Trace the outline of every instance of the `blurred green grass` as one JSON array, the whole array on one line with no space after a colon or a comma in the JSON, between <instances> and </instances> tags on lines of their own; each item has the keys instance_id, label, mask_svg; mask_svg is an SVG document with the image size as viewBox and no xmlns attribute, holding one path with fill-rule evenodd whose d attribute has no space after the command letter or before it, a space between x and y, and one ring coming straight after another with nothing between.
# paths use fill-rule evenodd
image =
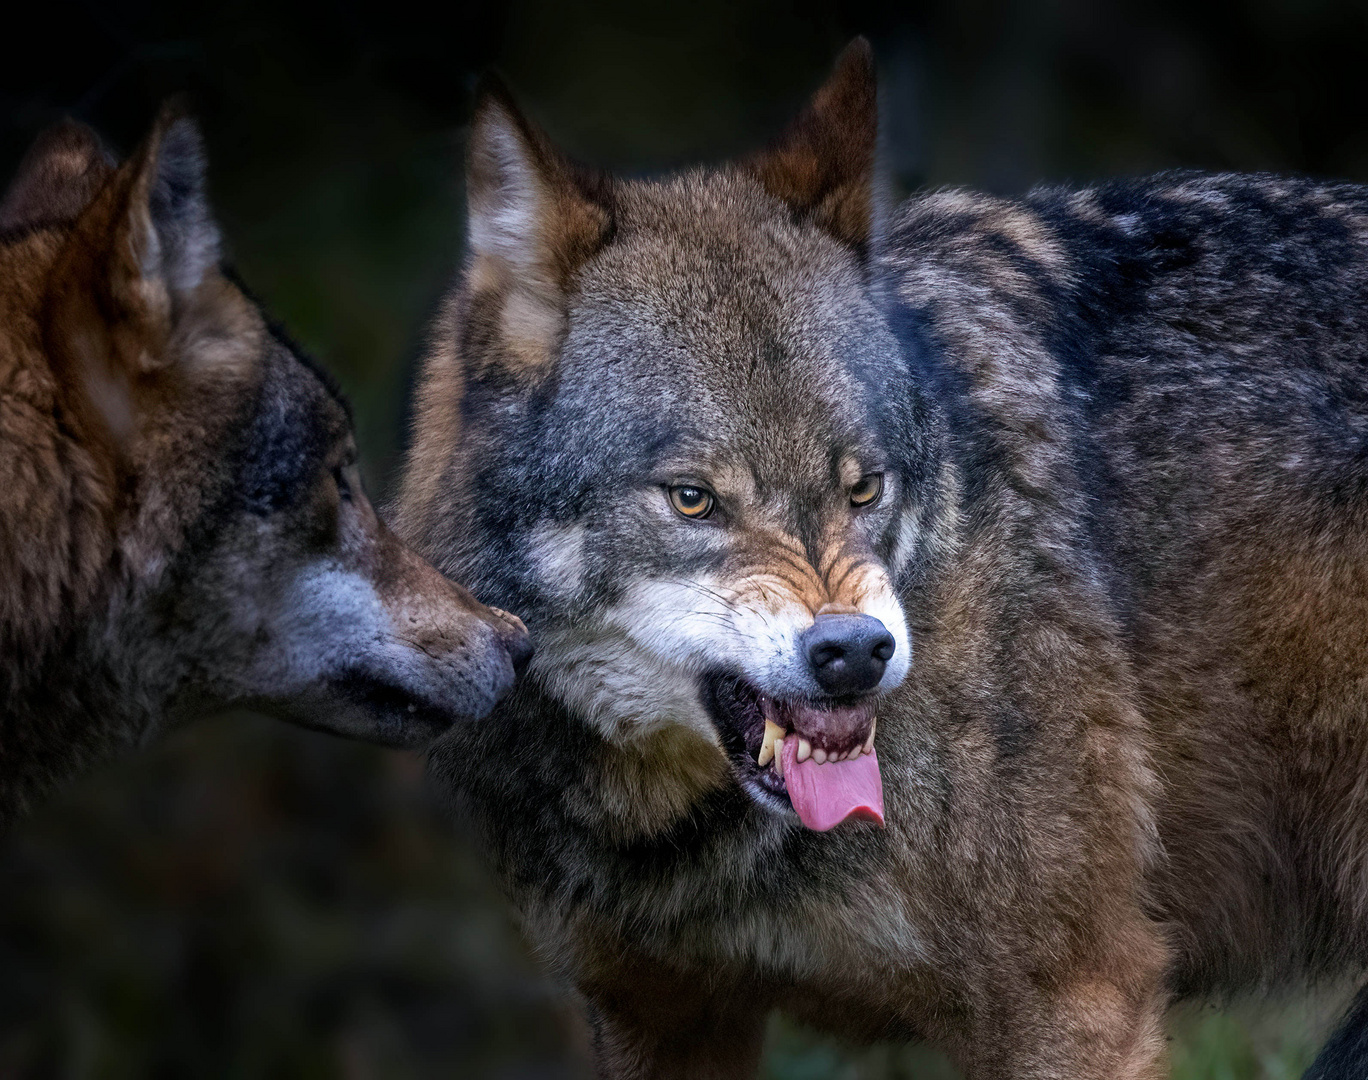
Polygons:
<instances>
[{"instance_id":1,"label":"blurred green grass","mask_svg":"<svg viewBox=\"0 0 1368 1080\"><path fill-rule=\"evenodd\" d=\"M1175 1010L1169 1021L1172 1080L1297 1080L1308 1066L1348 994L1339 991L1291 1003L1241 1003L1225 1011L1209 1006L1184 1005ZM958 1080L960 1075L943 1055L924 1047L880 1046L854 1051L776 1017L771 1025L764 1080Z\"/></svg>"}]
</instances>

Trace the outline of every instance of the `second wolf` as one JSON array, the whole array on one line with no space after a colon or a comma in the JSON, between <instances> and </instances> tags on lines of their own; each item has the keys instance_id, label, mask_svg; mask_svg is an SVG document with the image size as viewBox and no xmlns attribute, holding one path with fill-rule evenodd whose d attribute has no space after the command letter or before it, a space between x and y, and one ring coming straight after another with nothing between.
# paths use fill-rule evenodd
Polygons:
<instances>
[{"instance_id":1,"label":"second wolf","mask_svg":"<svg viewBox=\"0 0 1368 1080\"><path fill-rule=\"evenodd\" d=\"M117 166L89 128L62 123L38 141L0 204L0 823L6 823L76 771L193 717L235 706L251 707L343 734L417 748L456 718L482 716L513 680L514 663L529 652L524 627L446 580L387 531L360 489L349 412L325 376L297 354L220 264L218 230L209 214L200 137L188 120L168 112L132 159Z\"/></svg>"},{"instance_id":2,"label":"second wolf","mask_svg":"<svg viewBox=\"0 0 1368 1080\"><path fill-rule=\"evenodd\" d=\"M427 361L402 509L402 532L443 568L526 617L541 643L527 683L486 726L450 733L432 759L476 825L537 946L587 1000L601 1071L614 1078L751 1076L773 1007L850 1038L928 1038L976 1079L1154 1077L1164 1073L1163 1012L1173 1000L1340 975L1368 964L1368 196L1359 186L1186 173L1004 200L954 191L913 198L880 231L874 217L875 92L868 49L855 45L788 135L767 152L723 168L632 182L586 173L560 157L499 90L485 96L471 138L469 264Z\"/></svg>"}]
</instances>

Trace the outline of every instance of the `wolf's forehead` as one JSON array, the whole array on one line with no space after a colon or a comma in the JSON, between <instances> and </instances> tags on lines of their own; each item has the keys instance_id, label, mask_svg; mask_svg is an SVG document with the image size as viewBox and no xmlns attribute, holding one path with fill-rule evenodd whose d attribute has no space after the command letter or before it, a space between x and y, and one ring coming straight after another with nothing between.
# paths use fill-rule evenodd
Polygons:
<instances>
[{"instance_id":1,"label":"wolf's forehead","mask_svg":"<svg viewBox=\"0 0 1368 1080\"><path fill-rule=\"evenodd\" d=\"M871 440L866 391L856 373L874 313L854 259L827 238L797 223L747 178L701 174L636 186L624 203L615 239L582 270L556 380L562 395L579 409L611 408L621 428L629 412L643 431L671 436L652 441L656 460L707 469L744 468L756 489L850 472L839 462L861 453Z\"/></svg>"},{"instance_id":2,"label":"wolf's forehead","mask_svg":"<svg viewBox=\"0 0 1368 1080\"><path fill-rule=\"evenodd\" d=\"M839 303L843 290L860 291L860 270L850 253L815 227L798 223L790 212L749 177L729 171L687 173L657 182L630 184L622 191L615 215L616 237L597 261L600 283L612 291L629 290L642 301L682 317L707 314L709 326L721 319L744 319L746 315L792 319L801 308Z\"/></svg>"},{"instance_id":3,"label":"wolf's forehead","mask_svg":"<svg viewBox=\"0 0 1368 1080\"><path fill-rule=\"evenodd\" d=\"M635 374L613 378L605 392L604 368L586 364L561 378L558 389L570 415L558 427L562 430L599 432L591 457L601 470L627 469L660 480L670 475L704 481L747 502L783 499L798 490L828 489L833 482L850 483L849 476L878 456L874 432L865 415L863 400L849 387L827 384L777 351L746 366L748 377L741 377L734 367L697 358L693 353L671 355L664 349L633 354L630 363L611 366L636 369Z\"/></svg>"},{"instance_id":4,"label":"wolf's forehead","mask_svg":"<svg viewBox=\"0 0 1368 1080\"><path fill-rule=\"evenodd\" d=\"M745 402L773 407L777 398L792 409L821 401L820 414L839 413L860 391L850 366L850 346L861 338L860 319L868 305L859 277L817 243L805 251L805 236L756 237L751 244L702 227L635 233L612 245L586 270L572 315L564 367L592 369L606 367L662 389L692 387L704 405L719 397L729 413ZM779 233L801 231L777 225Z\"/></svg>"},{"instance_id":5,"label":"wolf's forehead","mask_svg":"<svg viewBox=\"0 0 1368 1080\"><path fill-rule=\"evenodd\" d=\"M680 429L773 448L776 439L787 445L802 441L799 434L840 433L861 427L866 403L864 389L855 374L846 351L849 337L836 319L815 327L788 320L783 310L692 310L685 314L653 302L649 296L620 295L605 303L584 308L572 321L561 358L559 381L563 389L583 401L612 387L608 400L618 409L637 406Z\"/></svg>"}]
</instances>

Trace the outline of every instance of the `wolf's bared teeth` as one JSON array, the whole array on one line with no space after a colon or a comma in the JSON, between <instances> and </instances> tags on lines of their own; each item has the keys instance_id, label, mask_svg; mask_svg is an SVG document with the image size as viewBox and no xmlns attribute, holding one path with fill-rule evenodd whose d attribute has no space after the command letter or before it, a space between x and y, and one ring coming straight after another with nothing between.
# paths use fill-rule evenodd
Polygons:
<instances>
[{"instance_id":1,"label":"wolf's bared teeth","mask_svg":"<svg viewBox=\"0 0 1368 1080\"><path fill-rule=\"evenodd\" d=\"M773 747L774 757L774 767L776 774L779 778L783 778L783 762L784 756L783 751L784 739L780 738Z\"/></svg>"},{"instance_id":2,"label":"wolf's bared teeth","mask_svg":"<svg viewBox=\"0 0 1368 1080\"><path fill-rule=\"evenodd\" d=\"M812 747L810 741L804 737L798 736L798 748L796 758L797 762L805 762L812 754Z\"/></svg>"},{"instance_id":3,"label":"wolf's bared teeth","mask_svg":"<svg viewBox=\"0 0 1368 1080\"><path fill-rule=\"evenodd\" d=\"M863 753L868 754L873 753L873 748L877 719L875 718L871 723L870 731L863 745Z\"/></svg>"},{"instance_id":4,"label":"wolf's bared teeth","mask_svg":"<svg viewBox=\"0 0 1368 1080\"><path fill-rule=\"evenodd\" d=\"M757 766L764 767L776 758L776 742L781 746L785 732L783 728L766 718L762 745L757 758Z\"/></svg>"},{"instance_id":5,"label":"wolf's bared teeth","mask_svg":"<svg viewBox=\"0 0 1368 1080\"><path fill-rule=\"evenodd\" d=\"M812 759L818 764L824 764L828 759L827 753L823 748L819 747L812 750ZM835 755L833 755L833 760L835 760Z\"/></svg>"}]
</instances>

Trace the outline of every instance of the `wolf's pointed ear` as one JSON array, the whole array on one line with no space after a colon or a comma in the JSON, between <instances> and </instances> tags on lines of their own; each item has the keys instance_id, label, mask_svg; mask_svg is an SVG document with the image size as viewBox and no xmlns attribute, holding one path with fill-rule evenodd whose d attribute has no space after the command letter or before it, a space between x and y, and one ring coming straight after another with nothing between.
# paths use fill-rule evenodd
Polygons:
<instances>
[{"instance_id":1,"label":"wolf's pointed ear","mask_svg":"<svg viewBox=\"0 0 1368 1080\"><path fill-rule=\"evenodd\" d=\"M119 168L75 221L62 270L66 283L104 294L110 315L145 323L161 323L168 330L173 308L183 304L219 261L219 232L211 217L207 200L203 143L195 124L173 108L164 108L152 132L126 164Z\"/></svg>"},{"instance_id":2,"label":"wolf's pointed ear","mask_svg":"<svg viewBox=\"0 0 1368 1080\"><path fill-rule=\"evenodd\" d=\"M194 291L219 261L220 233L210 214L206 186L204 143L195 123L174 108L165 108L151 134L132 161L132 179L124 215L115 227L117 236L127 242L136 260L136 271L143 289L164 289L174 301Z\"/></svg>"},{"instance_id":3,"label":"wolf's pointed ear","mask_svg":"<svg viewBox=\"0 0 1368 1080\"><path fill-rule=\"evenodd\" d=\"M0 205L0 229L13 230L73 220L88 204L114 170L115 162L92 129L70 119L55 124L40 135L25 156Z\"/></svg>"},{"instance_id":4,"label":"wolf's pointed ear","mask_svg":"<svg viewBox=\"0 0 1368 1080\"><path fill-rule=\"evenodd\" d=\"M789 204L796 212L863 254L873 233L874 177L877 136L877 85L872 50L866 38L857 37L841 52L832 74L784 135L772 147L742 163L771 194Z\"/></svg>"},{"instance_id":5,"label":"wolf's pointed ear","mask_svg":"<svg viewBox=\"0 0 1368 1080\"><path fill-rule=\"evenodd\" d=\"M469 141L467 183L470 262L467 279L473 300L483 303L498 323L499 356L518 365L540 366L553 356L563 332L566 300L577 271L602 245L610 230L611 216L603 196L604 184L579 170L553 148L545 135L524 117L501 82L487 75L481 87Z\"/></svg>"},{"instance_id":6,"label":"wolf's pointed ear","mask_svg":"<svg viewBox=\"0 0 1368 1080\"><path fill-rule=\"evenodd\" d=\"M46 324L48 351L54 363L66 367L69 384L83 389L86 403L94 405L109 432L119 440L130 432L138 407L140 381L174 364L184 350L171 347L178 333L185 338L189 321L207 330L222 290L211 289L204 295L200 287L218 270L219 236L207 203L203 143L195 125L175 109L164 109L152 132L131 159L115 171L76 220L53 274Z\"/></svg>"}]
</instances>

